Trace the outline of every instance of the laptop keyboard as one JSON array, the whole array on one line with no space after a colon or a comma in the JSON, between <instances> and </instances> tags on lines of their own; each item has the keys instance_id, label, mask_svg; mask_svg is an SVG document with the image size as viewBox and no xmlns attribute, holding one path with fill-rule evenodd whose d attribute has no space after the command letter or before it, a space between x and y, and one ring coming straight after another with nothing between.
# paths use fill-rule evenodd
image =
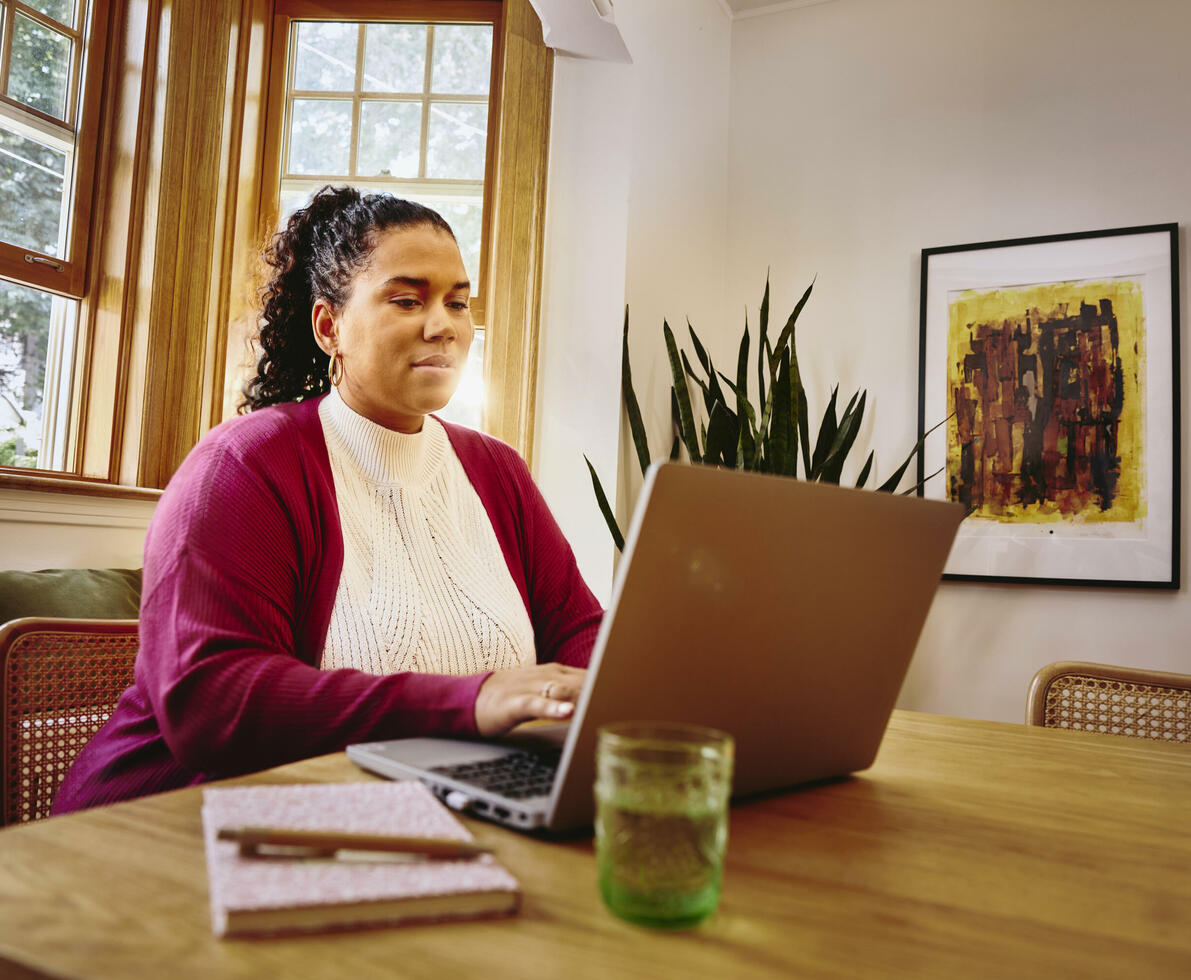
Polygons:
<instances>
[{"instance_id":1,"label":"laptop keyboard","mask_svg":"<svg viewBox=\"0 0 1191 980\"><path fill-rule=\"evenodd\" d=\"M474 785L487 791L505 796L512 799L525 799L549 794L556 774L560 753L541 754L525 752L514 752L499 758L471 763L434 767L430 771L449 778Z\"/></svg>"}]
</instances>

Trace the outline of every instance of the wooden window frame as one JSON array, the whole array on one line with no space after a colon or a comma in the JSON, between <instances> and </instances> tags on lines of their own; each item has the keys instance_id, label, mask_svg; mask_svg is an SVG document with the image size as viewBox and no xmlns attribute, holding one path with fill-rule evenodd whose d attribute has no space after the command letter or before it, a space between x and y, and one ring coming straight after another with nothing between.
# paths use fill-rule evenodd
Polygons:
<instances>
[{"instance_id":1,"label":"wooden window frame","mask_svg":"<svg viewBox=\"0 0 1191 980\"><path fill-rule=\"evenodd\" d=\"M284 65L292 19L477 22L477 6L500 7L490 15L494 24L492 79L490 85L487 155L479 289L472 298L473 319L485 330L484 369L485 401L483 429L513 445L532 464L538 337L553 53L543 42L541 25L528 0L477 3L466 0L359 0L345 7L318 0L279 0L272 25L266 121L261 170L260 206L255 221L256 245L276 226L285 79ZM229 344L228 376L234 376L233 350L242 349L254 326L242 316L233 321L233 337ZM225 402L225 416L233 409Z\"/></svg>"},{"instance_id":2,"label":"wooden window frame","mask_svg":"<svg viewBox=\"0 0 1191 980\"><path fill-rule=\"evenodd\" d=\"M72 143L71 205L69 209L65 254L57 257L0 240L0 276L18 283L80 300L87 292L87 256L92 234L91 216L99 133L99 121L108 44L104 28L109 22L109 0L82 1L84 25L66 31L75 42L65 121L28 106L0 92L5 114L19 118L26 126L60 142ZM7 78L16 12L62 34L63 26L18 0L5 0L3 45L0 49L0 80Z\"/></svg>"},{"instance_id":3,"label":"wooden window frame","mask_svg":"<svg viewBox=\"0 0 1191 980\"><path fill-rule=\"evenodd\" d=\"M487 283L495 154L501 115L501 53L503 5L500 0L347 0L335 4L313 0L275 0L269 68L259 225L263 229L276 228L280 209L279 190L283 174L282 155L287 144L285 134L291 101L304 93L289 93L290 63L290 27L296 21L415 23L491 23L493 28L493 44L488 103L488 132L485 151L484 194L477 294ZM473 300L473 316L478 326L484 326L483 303ZM343 179L335 175L324 180L315 175L309 178L321 184ZM356 145L351 145L349 170L355 170ZM359 90L353 99L353 115L359 112ZM424 92L419 97L428 100L429 94Z\"/></svg>"},{"instance_id":4,"label":"wooden window frame","mask_svg":"<svg viewBox=\"0 0 1191 980\"><path fill-rule=\"evenodd\" d=\"M75 223L79 304L70 447L66 471L0 468L0 488L154 499L203 432L234 412L240 396L228 383L245 339L254 332L259 251L273 226L262 189L270 172L266 131L270 57L275 41L273 0L228 0L215 8L160 0L96 0L90 23L97 42L88 51L87 71L102 71L102 84L85 83L79 131L98 145L91 161L78 152L75 206L93 201L89 224ZM550 98L554 54L542 43L541 26L528 0L504 0L494 38L494 81L490 95L490 117L497 116L497 138L489 140L485 252L491 272L479 304L485 311L485 430L531 454ZM475 20L469 0L365 0L351 9L353 19L390 19L399 1L413 20ZM329 19L345 19L334 3L308 0L305 8ZM61 285L8 276L61 295L75 295Z\"/></svg>"},{"instance_id":5,"label":"wooden window frame","mask_svg":"<svg viewBox=\"0 0 1191 980\"><path fill-rule=\"evenodd\" d=\"M108 47L102 84L84 96L99 98L99 124L84 289L79 302L70 445L64 470L0 468L0 489L38 490L82 495L155 499L202 432L219 420L210 403L222 394L222 347L230 253L240 151L240 126L259 93L251 89L251 51L264 45L259 31L269 0L230 0L211 9L167 0L97 0L106 22L94 18L95 29Z\"/></svg>"},{"instance_id":6,"label":"wooden window frame","mask_svg":"<svg viewBox=\"0 0 1191 980\"><path fill-rule=\"evenodd\" d=\"M532 467L545 216L554 52L544 44L540 20L528 0L505 0L501 50L501 122L497 146L489 241L490 266L484 300L486 332L484 356L485 405L483 428L516 448Z\"/></svg>"}]
</instances>

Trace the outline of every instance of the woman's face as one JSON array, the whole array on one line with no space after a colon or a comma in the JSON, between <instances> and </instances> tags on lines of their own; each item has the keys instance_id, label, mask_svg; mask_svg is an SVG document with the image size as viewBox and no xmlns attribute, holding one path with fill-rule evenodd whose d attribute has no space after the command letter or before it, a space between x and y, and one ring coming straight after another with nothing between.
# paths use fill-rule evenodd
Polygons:
<instances>
[{"instance_id":1,"label":"woman's face","mask_svg":"<svg viewBox=\"0 0 1191 980\"><path fill-rule=\"evenodd\" d=\"M312 317L316 340L326 353L339 352L343 362L339 392L350 408L380 425L402 432L420 432L425 414L443 408L457 388L474 333L468 306L470 287L457 244L449 234L428 224L379 232L369 263L354 276L348 299L337 314L321 299L315 302Z\"/></svg>"}]
</instances>

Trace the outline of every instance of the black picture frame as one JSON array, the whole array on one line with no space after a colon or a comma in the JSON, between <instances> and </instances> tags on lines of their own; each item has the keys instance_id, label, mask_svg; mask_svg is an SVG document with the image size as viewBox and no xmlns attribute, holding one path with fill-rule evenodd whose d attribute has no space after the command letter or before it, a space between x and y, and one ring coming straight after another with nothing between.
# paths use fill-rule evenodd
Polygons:
<instances>
[{"instance_id":1,"label":"black picture frame","mask_svg":"<svg viewBox=\"0 0 1191 980\"><path fill-rule=\"evenodd\" d=\"M944 580L1173 589L1180 585L1180 332L1178 225L1166 223L922 249L921 267L918 432L947 421L927 439L918 459L919 495L961 501L969 509L944 572Z\"/></svg>"}]
</instances>

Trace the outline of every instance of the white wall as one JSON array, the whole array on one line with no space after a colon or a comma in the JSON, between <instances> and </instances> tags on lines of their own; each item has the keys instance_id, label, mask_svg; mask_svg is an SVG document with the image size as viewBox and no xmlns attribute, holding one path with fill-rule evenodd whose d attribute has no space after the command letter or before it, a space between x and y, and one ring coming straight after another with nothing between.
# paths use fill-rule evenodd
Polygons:
<instances>
[{"instance_id":1,"label":"white wall","mask_svg":"<svg viewBox=\"0 0 1191 980\"><path fill-rule=\"evenodd\" d=\"M637 79L633 140L630 149L632 165L626 283L630 317L630 354L634 386L646 423L653 459L668 456L672 438L669 395L672 378L662 334L663 321L668 321L680 346L691 349L687 328L688 319L717 361L734 363L735 347L721 344L727 260L731 24L719 2L696 0L631 0L616 6L618 22L623 21ZM621 514L625 513L642 480L626 423L622 436Z\"/></svg>"},{"instance_id":2,"label":"white wall","mask_svg":"<svg viewBox=\"0 0 1191 980\"><path fill-rule=\"evenodd\" d=\"M534 460L537 482L573 548L585 579L602 601L606 599L612 576L612 551L595 506L584 456L590 459L610 493L614 491L617 454L617 406L614 394L619 374L619 347L614 329L624 305L629 162L622 148L631 137L632 67L624 65L559 56L555 60L542 296Z\"/></svg>"},{"instance_id":3,"label":"white wall","mask_svg":"<svg viewBox=\"0 0 1191 980\"><path fill-rule=\"evenodd\" d=\"M913 443L916 412L920 251L925 247L1171 221L1191 225L1191 64L1191 3L1153 0L835 0L828 3L734 22L732 36L729 297L755 306L766 266L773 269L775 313L786 314L812 275L819 279L801 323L799 353L817 394L838 378L844 388L868 387L875 417L867 433L886 474ZM1191 606L1186 593L944 583L932 612L900 703L906 708L1018 722L1030 678L1039 665L1058 659L1088 659L1191 672ZM1191 268L1184 234L1180 306L1186 311Z\"/></svg>"},{"instance_id":4,"label":"white wall","mask_svg":"<svg viewBox=\"0 0 1191 980\"><path fill-rule=\"evenodd\" d=\"M145 532L157 502L13 490L0 490L0 569L33 570L52 568L119 567L124 568L141 568Z\"/></svg>"},{"instance_id":5,"label":"white wall","mask_svg":"<svg viewBox=\"0 0 1191 980\"><path fill-rule=\"evenodd\" d=\"M625 494L639 480L631 448L621 443L620 374L621 330L626 301L632 309L632 357L637 392L644 406L657 404L652 414L654 453L668 449L668 372L660 333L664 315L677 328L689 314L696 326L717 320L722 301L726 259L730 21L716 0L622 0L615 5L616 22L633 59L631 66L557 56L554 81L535 456L537 480L577 555L584 576L602 601L610 594L614 550L594 498L583 455L588 454L624 518Z\"/></svg>"}]
</instances>

